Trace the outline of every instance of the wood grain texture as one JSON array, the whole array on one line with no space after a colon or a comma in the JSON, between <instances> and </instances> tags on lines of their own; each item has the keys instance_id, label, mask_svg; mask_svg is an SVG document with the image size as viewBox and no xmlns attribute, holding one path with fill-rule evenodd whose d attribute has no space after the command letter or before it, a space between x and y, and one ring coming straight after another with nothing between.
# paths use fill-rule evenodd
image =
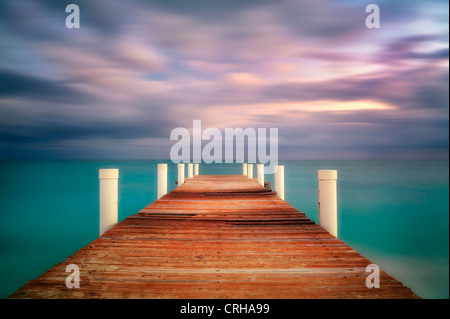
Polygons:
<instances>
[{"instance_id":1,"label":"wood grain texture","mask_svg":"<svg viewBox=\"0 0 450 319\"><path fill-rule=\"evenodd\" d=\"M364 270L371 262L317 225L300 212L258 184L256 179L249 179L244 176L199 176L187 179L184 184L134 215L127 218L66 260L55 266L36 279L29 281L9 298L158 298L169 299L184 298L188 299L233 298L245 299L336 298L418 298L412 291L383 271L380 277L380 289L368 289L365 284L367 274ZM65 269L68 264L77 264L80 269L80 288L67 289L65 282L67 275Z\"/></svg>"}]
</instances>

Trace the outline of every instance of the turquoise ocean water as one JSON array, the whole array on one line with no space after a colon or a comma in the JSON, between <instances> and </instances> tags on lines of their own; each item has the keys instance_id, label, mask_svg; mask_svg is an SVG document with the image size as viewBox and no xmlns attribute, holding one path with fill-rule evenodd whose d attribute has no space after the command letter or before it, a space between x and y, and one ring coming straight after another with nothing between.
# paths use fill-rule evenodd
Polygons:
<instances>
[{"instance_id":1,"label":"turquoise ocean water","mask_svg":"<svg viewBox=\"0 0 450 319\"><path fill-rule=\"evenodd\" d=\"M338 169L338 192L339 236L343 241L409 287L422 298L449 298L449 161L281 161L285 166L285 200L318 223L318 192L317 169ZM92 241L98 236L99 222L98 212L99 208L98 199L99 191L98 168L120 168L119 193L119 221L135 213L156 199L156 166L160 161L0 161L0 298L5 298L31 279L35 278ZM200 164L200 174L242 174L242 164ZM169 191L174 189L177 171L175 164L169 164ZM267 175L265 179L273 184L273 175Z\"/></svg>"}]
</instances>

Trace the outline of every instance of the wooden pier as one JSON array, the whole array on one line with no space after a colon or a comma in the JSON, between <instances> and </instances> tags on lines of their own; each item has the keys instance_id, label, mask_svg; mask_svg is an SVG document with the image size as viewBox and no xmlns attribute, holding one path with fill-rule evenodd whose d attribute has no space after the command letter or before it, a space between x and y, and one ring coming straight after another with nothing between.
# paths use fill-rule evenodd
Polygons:
<instances>
[{"instance_id":1,"label":"wooden pier","mask_svg":"<svg viewBox=\"0 0 450 319\"><path fill-rule=\"evenodd\" d=\"M341 241L310 220L306 216L258 184L255 178L227 176L196 176L186 179L185 183L136 214L127 218L66 260L50 269L38 278L30 281L8 298L105 298L222 299L226 298L241 299L342 298L418 298L411 290L384 272L380 271L380 288L368 289L365 284L367 276L366 267L370 262ZM80 270L80 288L67 288L65 282L69 273L65 272L68 264L78 265Z\"/></svg>"}]
</instances>

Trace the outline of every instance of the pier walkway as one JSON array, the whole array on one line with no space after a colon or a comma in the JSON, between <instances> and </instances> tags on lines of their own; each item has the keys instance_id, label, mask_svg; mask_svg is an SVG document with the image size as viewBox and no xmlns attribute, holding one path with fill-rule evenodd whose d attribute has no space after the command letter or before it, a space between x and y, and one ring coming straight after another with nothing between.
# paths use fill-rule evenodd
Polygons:
<instances>
[{"instance_id":1,"label":"pier walkway","mask_svg":"<svg viewBox=\"0 0 450 319\"><path fill-rule=\"evenodd\" d=\"M226 298L241 299L338 298L418 298L411 290L384 272L380 271L380 288L368 289L365 284L368 274L365 267L372 263L313 222L300 212L258 184L256 179L238 175L210 176L201 175L186 179L184 184L134 215L127 218L66 260L50 269L38 278L27 283L9 298L158 298L171 299ZM68 275L65 271L68 264L77 264L80 270L80 288L67 288L65 282Z\"/></svg>"}]
</instances>

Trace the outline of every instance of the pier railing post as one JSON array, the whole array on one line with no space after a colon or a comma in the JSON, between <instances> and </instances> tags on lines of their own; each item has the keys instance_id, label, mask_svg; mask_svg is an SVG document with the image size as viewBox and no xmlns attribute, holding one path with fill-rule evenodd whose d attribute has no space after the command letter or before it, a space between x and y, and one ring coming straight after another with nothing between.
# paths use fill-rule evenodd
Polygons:
<instances>
[{"instance_id":1,"label":"pier railing post","mask_svg":"<svg viewBox=\"0 0 450 319\"><path fill-rule=\"evenodd\" d=\"M194 175L199 175L199 165L200 164L196 163L194 165Z\"/></svg>"},{"instance_id":2,"label":"pier railing post","mask_svg":"<svg viewBox=\"0 0 450 319\"><path fill-rule=\"evenodd\" d=\"M108 230L114 225L118 222L118 187L119 169L99 169L99 184L100 182L99 199L100 208L99 217L100 222L99 225L99 235L101 235Z\"/></svg>"},{"instance_id":3,"label":"pier railing post","mask_svg":"<svg viewBox=\"0 0 450 319\"><path fill-rule=\"evenodd\" d=\"M185 164L181 163L179 163L178 166L178 186L180 186L184 183L185 179Z\"/></svg>"},{"instance_id":4,"label":"pier railing post","mask_svg":"<svg viewBox=\"0 0 450 319\"><path fill-rule=\"evenodd\" d=\"M275 169L275 190L277 194L277 196L283 200L284 200L284 165L277 165Z\"/></svg>"},{"instance_id":5,"label":"pier railing post","mask_svg":"<svg viewBox=\"0 0 450 319\"><path fill-rule=\"evenodd\" d=\"M253 164L248 164L247 167L247 171L248 169L247 174L248 178L253 178Z\"/></svg>"},{"instance_id":6,"label":"pier railing post","mask_svg":"<svg viewBox=\"0 0 450 319\"><path fill-rule=\"evenodd\" d=\"M188 178L192 178L193 176L193 163L188 163Z\"/></svg>"},{"instance_id":7,"label":"pier railing post","mask_svg":"<svg viewBox=\"0 0 450 319\"><path fill-rule=\"evenodd\" d=\"M326 230L331 234L336 237L338 236L337 213L337 170L318 170L319 190L319 224Z\"/></svg>"},{"instance_id":8,"label":"pier railing post","mask_svg":"<svg viewBox=\"0 0 450 319\"><path fill-rule=\"evenodd\" d=\"M264 164L258 164L257 167L257 173L258 183L262 186L264 187Z\"/></svg>"},{"instance_id":9,"label":"pier railing post","mask_svg":"<svg viewBox=\"0 0 450 319\"><path fill-rule=\"evenodd\" d=\"M248 169L247 164L248 163L244 163L242 164L243 166L243 175L247 176Z\"/></svg>"},{"instance_id":10,"label":"pier railing post","mask_svg":"<svg viewBox=\"0 0 450 319\"><path fill-rule=\"evenodd\" d=\"M167 181L168 165L166 164L158 164L158 168L157 183L158 183L157 188L157 199L159 199L165 195L167 194Z\"/></svg>"}]
</instances>

